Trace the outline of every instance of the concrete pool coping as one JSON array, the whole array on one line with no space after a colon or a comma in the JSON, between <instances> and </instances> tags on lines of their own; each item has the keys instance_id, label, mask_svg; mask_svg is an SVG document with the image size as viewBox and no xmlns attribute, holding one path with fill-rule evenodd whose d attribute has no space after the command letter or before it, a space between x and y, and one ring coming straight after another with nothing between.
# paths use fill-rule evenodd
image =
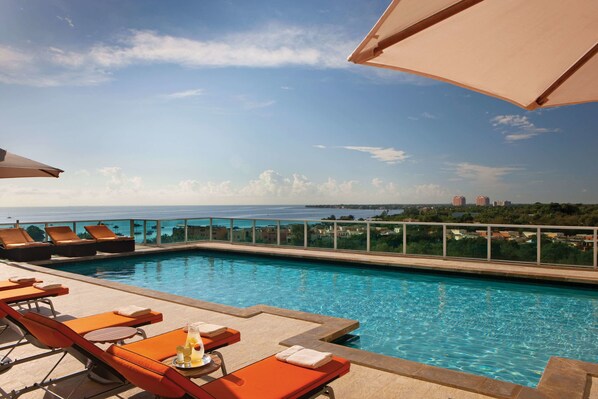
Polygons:
<instances>
[{"instance_id":1,"label":"concrete pool coping","mask_svg":"<svg viewBox=\"0 0 598 399\"><path fill-rule=\"evenodd\" d=\"M139 295L243 318L249 318L263 313L316 323L320 326L280 341L280 345L289 346L297 344L320 350L332 352L348 359L355 364L395 374L493 397L509 399L581 399L586 398L592 387L592 377L598 376L598 364L554 357L550 360L536 389L476 375L451 370L338 345L330 342L359 327L357 321L285 309L264 305L241 308L203 301L56 270L44 267L53 264L69 262L73 259L56 258L41 265L11 263L19 267L132 293ZM198 249L261 255L288 256L297 258L389 266L397 265L397 258L375 255L367 261L353 253L330 253L323 251L293 249L291 253L287 249L282 253L270 247L243 246L235 244L203 243L183 246L170 246L165 248L141 247L133 254L103 254L94 257L74 259L74 261L109 258ZM521 278L526 278L527 271L513 270L513 265L499 264L500 269L488 270L488 263L483 263L485 269L477 270L469 265L462 273ZM544 279L541 273L532 273L529 279L595 285L595 278L588 278L582 274L568 278L562 274L562 269L554 275L554 269L550 268L550 274ZM415 269L459 273L452 261L433 259L434 262L422 262L421 258L408 258L408 262L416 261ZM400 262L397 267L405 268L410 266ZM529 269L529 266L514 266ZM452 262L446 266L441 262Z\"/></svg>"}]
</instances>

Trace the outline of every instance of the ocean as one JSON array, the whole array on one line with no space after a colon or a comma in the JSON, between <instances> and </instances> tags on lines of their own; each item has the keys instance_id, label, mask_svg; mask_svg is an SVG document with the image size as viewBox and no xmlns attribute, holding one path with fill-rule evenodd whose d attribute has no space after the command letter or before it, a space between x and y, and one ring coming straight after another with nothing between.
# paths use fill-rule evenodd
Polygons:
<instances>
[{"instance_id":1,"label":"ocean","mask_svg":"<svg viewBox=\"0 0 598 399\"><path fill-rule=\"evenodd\" d=\"M352 215L357 219L362 218L366 219L380 214L382 210L328 208L310 208L298 205L272 205L206 206L88 206L66 207L0 207L0 223L14 223L18 220L22 223L88 220L141 219L171 219L212 217L217 218L246 218L318 220L333 215L337 217ZM401 213L398 209L395 213Z\"/></svg>"}]
</instances>

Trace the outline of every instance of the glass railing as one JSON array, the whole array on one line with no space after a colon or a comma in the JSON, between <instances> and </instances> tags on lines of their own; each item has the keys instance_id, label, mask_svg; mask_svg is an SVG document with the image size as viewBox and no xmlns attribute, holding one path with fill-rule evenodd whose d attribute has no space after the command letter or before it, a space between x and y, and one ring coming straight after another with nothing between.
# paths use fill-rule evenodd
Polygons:
<instances>
[{"instance_id":1,"label":"glass railing","mask_svg":"<svg viewBox=\"0 0 598 399\"><path fill-rule=\"evenodd\" d=\"M215 218L204 217L188 219L148 220L98 220L14 223L0 224L0 228L23 227L35 241L49 241L44 228L51 226L68 226L82 238L90 238L83 226L105 224L118 235L133 236L137 244L154 245L164 245L211 241L250 245L260 245L414 256L440 257L446 259L467 259L547 265L558 265L598 269L597 227L569 226L542 226L447 223L391 222L378 221L280 220Z\"/></svg>"}]
</instances>

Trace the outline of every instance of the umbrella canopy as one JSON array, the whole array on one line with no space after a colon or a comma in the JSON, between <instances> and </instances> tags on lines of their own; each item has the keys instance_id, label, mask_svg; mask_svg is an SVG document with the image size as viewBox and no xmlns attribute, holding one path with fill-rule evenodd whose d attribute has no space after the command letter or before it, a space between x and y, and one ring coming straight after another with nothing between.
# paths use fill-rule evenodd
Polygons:
<instances>
[{"instance_id":1,"label":"umbrella canopy","mask_svg":"<svg viewBox=\"0 0 598 399\"><path fill-rule=\"evenodd\" d=\"M506 100L529 110L562 105L598 101L598 0L394 0L367 36L349 58L351 62L413 73L447 82Z\"/></svg>"},{"instance_id":2,"label":"umbrella canopy","mask_svg":"<svg viewBox=\"0 0 598 399\"><path fill-rule=\"evenodd\" d=\"M0 178L40 177L58 177L62 170L34 161L8 152L6 150L0 149Z\"/></svg>"}]
</instances>

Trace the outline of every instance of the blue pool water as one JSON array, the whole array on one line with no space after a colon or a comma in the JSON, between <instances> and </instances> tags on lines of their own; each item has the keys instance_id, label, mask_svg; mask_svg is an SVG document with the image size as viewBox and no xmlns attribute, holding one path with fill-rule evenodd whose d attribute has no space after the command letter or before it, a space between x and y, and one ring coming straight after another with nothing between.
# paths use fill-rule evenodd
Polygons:
<instances>
[{"instance_id":1,"label":"blue pool water","mask_svg":"<svg viewBox=\"0 0 598 399\"><path fill-rule=\"evenodd\" d=\"M587 289L435 274L376 269L365 267L203 252L181 252L61 265L58 269L218 303L240 307L262 304L359 320L362 326L356 332L361 338L348 346L450 369L463 371L535 387L551 355L595 362L598 358L598 293Z\"/></svg>"}]
</instances>

